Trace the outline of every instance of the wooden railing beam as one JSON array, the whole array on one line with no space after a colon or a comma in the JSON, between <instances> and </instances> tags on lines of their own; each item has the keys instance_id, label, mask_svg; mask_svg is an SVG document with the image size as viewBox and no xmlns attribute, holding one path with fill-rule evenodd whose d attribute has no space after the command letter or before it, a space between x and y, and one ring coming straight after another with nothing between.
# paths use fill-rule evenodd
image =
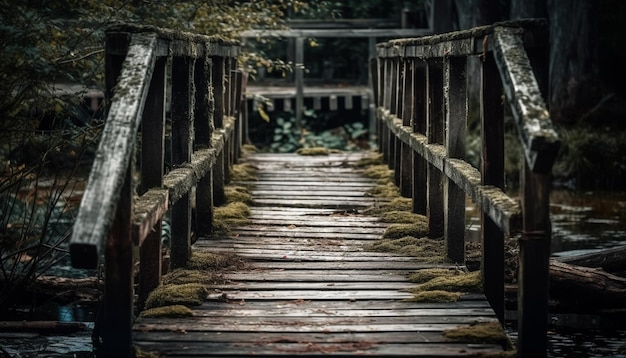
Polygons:
<instances>
[{"instance_id":1,"label":"wooden railing beam","mask_svg":"<svg viewBox=\"0 0 626 358\"><path fill-rule=\"evenodd\" d=\"M154 51L156 44L156 34L134 35L129 46L129 52L134 56L128 56L124 62L108 114L111 119L104 128L97 155L94 161L89 179L90 185L86 190L81 201L81 207L76 220L81 225L75 225L69 246L73 267L96 269L101 256L104 252L105 240L113 222L112 218L117 208L119 197L124 181L124 174L128 169L134 149L133 143L137 133L146 98L155 60Z\"/></svg>"}]
</instances>

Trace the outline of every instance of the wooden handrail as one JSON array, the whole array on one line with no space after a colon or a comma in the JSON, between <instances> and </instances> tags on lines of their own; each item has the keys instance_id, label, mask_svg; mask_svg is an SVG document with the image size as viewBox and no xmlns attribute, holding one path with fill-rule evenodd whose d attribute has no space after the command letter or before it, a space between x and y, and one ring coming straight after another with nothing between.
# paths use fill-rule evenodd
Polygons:
<instances>
[{"instance_id":1,"label":"wooden handrail","mask_svg":"<svg viewBox=\"0 0 626 358\"><path fill-rule=\"evenodd\" d=\"M504 321L504 239L521 233L520 243L518 306L519 353L525 357L546 356L548 261L550 252L549 177L559 146L559 140L542 97L539 74L547 73L541 60L547 58L547 29L545 19L528 19L474 28L469 30L416 38L393 40L377 45L377 59L373 67L377 108L379 147L385 160L396 173L395 179L403 195L413 197L413 212L428 215L430 236L444 237L447 260L464 264L465 256L465 194L481 209L482 280L485 293L498 317ZM465 142L468 111L468 97L466 85L466 67L468 57L480 57L481 77L480 105L482 150L480 168L475 168L465 160ZM524 155L521 186L523 194L521 204L504 192L504 112L503 93L511 109Z\"/></svg>"},{"instance_id":2,"label":"wooden handrail","mask_svg":"<svg viewBox=\"0 0 626 358\"><path fill-rule=\"evenodd\" d=\"M190 258L192 237L210 234L212 227L213 207L222 203L230 165L236 161L243 138L241 105L245 88L245 75L237 69L238 43L217 38L145 26L118 25L107 29L106 46L106 95L108 107L105 126L70 239L70 251L73 267L95 269L104 261L105 277L103 303L94 332L107 356L132 356L132 324L137 307L141 308L149 292L160 283L163 259L161 243L161 225L166 212L171 211L170 267L183 267ZM137 303L134 298L135 262L139 259ZM202 219L192 228L192 202L197 202L196 212ZM133 254L139 247L139 257ZM171 125L167 126L168 111ZM194 192L199 200L191 197Z\"/></svg>"}]
</instances>

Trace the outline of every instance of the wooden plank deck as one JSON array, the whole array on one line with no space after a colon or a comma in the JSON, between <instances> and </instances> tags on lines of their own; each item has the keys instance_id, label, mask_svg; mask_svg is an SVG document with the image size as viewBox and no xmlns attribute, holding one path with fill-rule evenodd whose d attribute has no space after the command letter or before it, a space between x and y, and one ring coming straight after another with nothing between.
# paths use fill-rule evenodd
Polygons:
<instances>
[{"instance_id":1,"label":"wooden plank deck","mask_svg":"<svg viewBox=\"0 0 626 358\"><path fill-rule=\"evenodd\" d=\"M254 154L245 159L259 168L259 180L251 187L254 198L250 225L233 229L230 238L217 240L199 239L193 250L230 251L246 257L252 261L252 269L228 273L229 284L218 287L201 306L194 308L194 317L181 319L141 318L135 323L134 344L145 351L158 351L162 357L233 356L318 356L322 355L443 357L466 356L502 352L502 346L448 341L442 335L443 330L476 323L498 321L483 295L469 293L456 303L414 303L403 300L413 296L404 290L412 286L406 279L406 275L422 268L434 267L404 256L364 251L363 245L379 238L387 226L374 218L360 213L363 209L375 204L379 199L366 196L365 191L375 183L357 173L351 164L365 154L349 153L320 157L306 157L288 154Z\"/></svg>"}]
</instances>

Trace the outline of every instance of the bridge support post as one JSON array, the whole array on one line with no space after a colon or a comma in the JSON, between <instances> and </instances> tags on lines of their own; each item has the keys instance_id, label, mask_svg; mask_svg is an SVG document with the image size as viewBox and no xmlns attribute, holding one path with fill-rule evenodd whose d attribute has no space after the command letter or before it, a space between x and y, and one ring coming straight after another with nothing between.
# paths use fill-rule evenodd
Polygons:
<instances>
[{"instance_id":1,"label":"bridge support post","mask_svg":"<svg viewBox=\"0 0 626 358\"><path fill-rule=\"evenodd\" d=\"M454 159L465 159L466 149L465 142L468 110L466 83L466 71L467 59L463 57L449 57L444 59L444 92L446 131L445 143L448 157ZM465 192L450 179L446 177L444 183L444 225L446 244L446 257L453 262L465 263Z\"/></svg>"},{"instance_id":2,"label":"bridge support post","mask_svg":"<svg viewBox=\"0 0 626 358\"><path fill-rule=\"evenodd\" d=\"M551 226L549 216L549 192L550 180L548 174L536 173L532 172L526 160L522 173L522 188L524 188L522 203L523 213L523 234L519 242L520 252L519 257L518 312L518 336L520 357L545 357L547 353L547 339L549 284L549 265Z\"/></svg>"},{"instance_id":3,"label":"bridge support post","mask_svg":"<svg viewBox=\"0 0 626 358\"><path fill-rule=\"evenodd\" d=\"M428 98L427 75L427 67L424 61L417 59L413 61L413 102L414 100L412 131L426 136L426 123L428 106L427 105ZM427 169L426 160L419 154L413 152L413 212L418 214L427 215L427 180L426 176Z\"/></svg>"},{"instance_id":4,"label":"bridge support post","mask_svg":"<svg viewBox=\"0 0 626 358\"><path fill-rule=\"evenodd\" d=\"M504 111L502 99L502 86L497 67L493 56L485 56L481 73L482 77L481 108L481 137L482 145L481 180L483 185L491 185L503 189L504 185ZM485 294L500 321L504 322L504 234L498 226L487 214L483 212L481 218L482 277Z\"/></svg>"},{"instance_id":5,"label":"bridge support post","mask_svg":"<svg viewBox=\"0 0 626 358\"><path fill-rule=\"evenodd\" d=\"M445 116L444 112L443 93L443 76L441 58L427 60L427 69L428 97L427 101L428 111L426 134L429 144L438 144L443 145L444 141L444 120ZM427 165L427 181L428 195L427 206L428 210L429 234L432 238L444 238L444 219L443 184L444 180L443 175L440 171L431 164Z\"/></svg>"}]
</instances>

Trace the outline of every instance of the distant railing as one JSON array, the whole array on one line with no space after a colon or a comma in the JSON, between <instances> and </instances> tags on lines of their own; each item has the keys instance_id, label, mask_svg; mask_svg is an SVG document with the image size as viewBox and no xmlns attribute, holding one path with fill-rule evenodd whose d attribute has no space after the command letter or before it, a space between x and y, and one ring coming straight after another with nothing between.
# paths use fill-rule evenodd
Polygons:
<instances>
[{"instance_id":1,"label":"distant railing","mask_svg":"<svg viewBox=\"0 0 626 358\"><path fill-rule=\"evenodd\" d=\"M530 19L421 38L394 40L377 45L377 60L373 65L380 151L389 166L395 170L396 181L404 196L412 197L414 212L428 215L431 237L445 237L446 257L453 262L465 263L465 196L469 196L481 208L482 274L484 291L500 320L504 321L504 238L521 232L518 283L518 350L522 357L546 356L547 339L548 261L550 253L551 227L549 217L549 176L558 150L559 140L551 122L541 91L547 68L547 27L545 21ZM467 63L469 57L480 57L481 78L480 95L480 117L482 148L479 171L466 161L466 130L468 114ZM521 204L504 193L504 103L509 104L525 156L520 185L522 195Z\"/></svg>"},{"instance_id":2,"label":"distant railing","mask_svg":"<svg viewBox=\"0 0 626 358\"><path fill-rule=\"evenodd\" d=\"M111 356L129 356L132 349L132 326L136 305L141 307L150 291L160 284L162 266L161 223L166 212L170 209L171 223L170 267L183 267L191 256L192 234L196 237L208 234L212 231L213 207L224 203L224 183L228 181L229 166L237 160L242 139L246 136L240 113L246 78L237 68L238 44L217 38L190 34L151 27L122 25L109 28L106 38L106 97L108 106L105 126L74 227L70 243L70 251L73 267L96 269L104 257L104 286L103 311L96 323L96 338L101 341L105 353ZM137 302L135 302L134 281L137 260L139 262ZM192 228L192 205L195 201L195 213L200 219Z\"/></svg>"}]
</instances>

